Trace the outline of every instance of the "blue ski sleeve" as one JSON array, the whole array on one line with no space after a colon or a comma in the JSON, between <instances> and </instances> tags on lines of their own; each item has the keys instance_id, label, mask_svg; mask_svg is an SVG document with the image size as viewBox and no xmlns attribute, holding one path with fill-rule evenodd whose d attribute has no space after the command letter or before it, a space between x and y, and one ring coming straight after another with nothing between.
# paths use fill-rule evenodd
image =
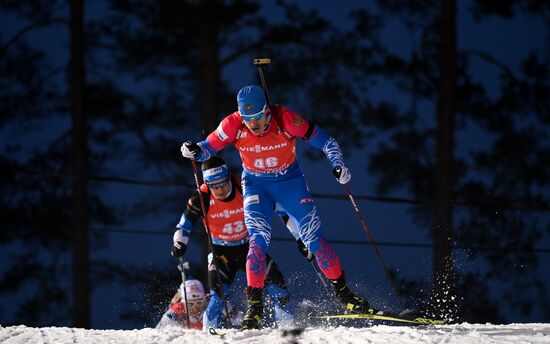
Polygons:
<instances>
[{"instance_id":1,"label":"blue ski sleeve","mask_svg":"<svg viewBox=\"0 0 550 344\"><path fill-rule=\"evenodd\" d=\"M197 158L197 161L201 161L199 162L205 161L209 159L217 153L217 151L212 147L211 146L207 140L204 140L197 143L197 145L201 148L201 152Z\"/></svg>"},{"instance_id":2,"label":"blue ski sleeve","mask_svg":"<svg viewBox=\"0 0 550 344\"><path fill-rule=\"evenodd\" d=\"M189 220L185 214L186 213L182 213L180 220L176 226L176 228L178 228L182 230L182 234L183 236L188 238L194 226L194 225L190 219Z\"/></svg>"},{"instance_id":3,"label":"blue ski sleeve","mask_svg":"<svg viewBox=\"0 0 550 344\"><path fill-rule=\"evenodd\" d=\"M175 227L181 229L182 235L187 238L188 238L194 226L197 222L203 215L200 200L199 192L196 190L189 200L185 209L180 218L180 220Z\"/></svg>"},{"instance_id":4,"label":"blue ski sleeve","mask_svg":"<svg viewBox=\"0 0 550 344\"><path fill-rule=\"evenodd\" d=\"M343 155L339 145L337 141L324 130L315 124L314 131L307 142L313 147L317 149L322 150L329 160L333 167L344 166Z\"/></svg>"}]
</instances>

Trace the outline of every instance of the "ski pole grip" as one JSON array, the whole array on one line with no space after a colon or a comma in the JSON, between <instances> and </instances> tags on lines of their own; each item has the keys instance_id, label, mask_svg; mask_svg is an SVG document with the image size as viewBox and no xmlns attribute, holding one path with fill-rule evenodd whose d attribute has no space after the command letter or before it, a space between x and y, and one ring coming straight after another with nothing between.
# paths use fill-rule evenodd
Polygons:
<instances>
[{"instance_id":1,"label":"ski pole grip","mask_svg":"<svg viewBox=\"0 0 550 344\"><path fill-rule=\"evenodd\" d=\"M271 63L271 59L269 58L257 58L253 60L253 64L256 65L262 65L269 64Z\"/></svg>"},{"instance_id":2,"label":"ski pole grip","mask_svg":"<svg viewBox=\"0 0 550 344\"><path fill-rule=\"evenodd\" d=\"M271 107L271 102L267 86L267 82L264 73L263 69L264 65L267 65L271 63L271 59L269 58L257 58L253 60L253 64L258 66L257 67L258 71L262 84L264 90L264 94L268 106Z\"/></svg>"}]
</instances>

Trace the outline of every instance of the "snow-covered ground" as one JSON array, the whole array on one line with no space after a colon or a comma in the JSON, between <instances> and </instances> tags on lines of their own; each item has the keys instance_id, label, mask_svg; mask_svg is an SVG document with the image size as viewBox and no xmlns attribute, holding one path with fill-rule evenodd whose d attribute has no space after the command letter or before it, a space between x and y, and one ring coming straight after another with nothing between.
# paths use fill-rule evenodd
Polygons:
<instances>
[{"instance_id":1,"label":"snow-covered ground","mask_svg":"<svg viewBox=\"0 0 550 344\"><path fill-rule=\"evenodd\" d=\"M526 343L550 343L550 324L511 324L507 325L475 324L458 324L435 327L417 327L391 326L381 325L363 328L340 327L318 328L307 328L302 331L287 331L270 329L246 331L228 330L221 335L211 335L204 331L173 328L159 330L150 328L146 328L138 330L88 330L73 328L60 328L56 327L40 328L34 328L23 326L0 327L0 343L13 344L31 343L35 344L48 343L105 343L122 344L145 343L270 343L339 343L404 343L458 343L462 344L497 343L511 343L515 344Z\"/></svg>"}]
</instances>

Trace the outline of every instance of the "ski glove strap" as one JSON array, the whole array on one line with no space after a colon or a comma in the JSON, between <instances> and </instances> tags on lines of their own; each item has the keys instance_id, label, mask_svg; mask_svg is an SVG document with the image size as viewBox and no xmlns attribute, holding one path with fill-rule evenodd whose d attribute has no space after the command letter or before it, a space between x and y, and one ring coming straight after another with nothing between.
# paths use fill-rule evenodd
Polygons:
<instances>
[{"instance_id":1,"label":"ski glove strap","mask_svg":"<svg viewBox=\"0 0 550 344\"><path fill-rule=\"evenodd\" d=\"M342 184L347 184L351 179L351 172L344 166L336 166L333 170L333 174L336 178L339 183Z\"/></svg>"}]
</instances>

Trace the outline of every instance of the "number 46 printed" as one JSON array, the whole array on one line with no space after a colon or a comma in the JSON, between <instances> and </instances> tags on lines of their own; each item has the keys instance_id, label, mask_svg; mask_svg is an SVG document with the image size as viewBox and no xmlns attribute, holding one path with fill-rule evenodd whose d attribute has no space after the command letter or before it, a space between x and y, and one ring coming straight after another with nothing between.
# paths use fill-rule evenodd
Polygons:
<instances>
[{"instance_id":1,"label":"number 46 printed","mask_svg":"<svg viewBox=\"0 0 550 344\"><path fill-rule=\"evenodd\" d=\"M261 169L270 168L272 168L278 166L278 161L277 157L269 157L265 158L259 158L254 160L254 167Z\"/></svg>"}]
</instances>

